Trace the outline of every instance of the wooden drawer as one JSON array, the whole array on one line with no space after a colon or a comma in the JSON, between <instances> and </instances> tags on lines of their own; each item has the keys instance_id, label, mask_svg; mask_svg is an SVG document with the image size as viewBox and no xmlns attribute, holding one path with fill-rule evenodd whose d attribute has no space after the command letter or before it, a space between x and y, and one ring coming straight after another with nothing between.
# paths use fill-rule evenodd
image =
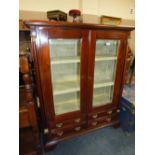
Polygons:
<instances>
[{"instance_id":1,"label":"wooden drawer","mask_svg":"<svg viewBox=\"0 0 155 155\"><path fill-rule=\"evenodd\" d=\"M53 138L62 138L69 135L75 134L81 131L85 128L85 124L87 123L83 123L79 125L73 125L66 127L59 129L61 128L57 129L52 129L51 132Z\"/></svg>"},{"instance_id":2,"label":"wooden drawer","mask_svg":"<svg viewBox=\"0 0 155 155\"><path fill-rule=\"evenodd\" d=\"M94 127L101 126L102 125L111 123L118 120L118 115L119 114L115 113L111 115L107 115L103 117L89 120L88 123L88 127Z\"/></svg>"},{"instance_id":3,"label":"wooden drawer","mask_svg":"<svg viewBox=\"0 0 155 155\"><path fill-rule=\"evenodd\" d=\"M61 128L66 127L72 125L79 125L85 121L85 118L82 116L78 116L80 117L76 117L73 119L64 120L60 121L56 121L50 124L50 128Z\"/></svg>"},{"instance_id":4,"label":"wooden drawer","mask_svg":"<svg viewBox=\"0 0 155 155\"><path fill-rule=\"evenodd\" d=\"M120 111L118 109L114 108L113 109L109 109L104 111L98 112L94 112L89 114L88 117L89 120L103 117L111 115L114 115L118 113Z\"/></svg>"}]
</instances>

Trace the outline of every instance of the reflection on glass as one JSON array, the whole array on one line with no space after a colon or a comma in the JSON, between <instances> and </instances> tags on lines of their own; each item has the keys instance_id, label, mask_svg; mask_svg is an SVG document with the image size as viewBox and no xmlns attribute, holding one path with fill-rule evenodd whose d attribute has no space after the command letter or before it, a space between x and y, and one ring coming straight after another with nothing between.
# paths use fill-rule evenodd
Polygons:
<instances>
[{"instance_id":1,"label":"reflection on glass","mask_svg":"<svg viewBox=\"0 0 155 155\"><path fill-rule=\"evenodd\" d=\"M113 91L115 79L116 69L117 61L117 57L119 44L119 40L108 40L98 39L96 42L96 50L95 61L94 80L93 106L98 106L108 104L112 102L113 95Z\"/></svg>"},{"instance_id":2,"label":"reflection on glass","mask_svg":"<svg viewBox=\"0 0 155 155\"><path fill-rule=\"evenodd\" d=\"M80 49L81 43L80 39L50 39L49 42L50 48L51 68L52 80L53 88L54 106L56 115L78 110L80 109Z\"/></svg>"}]
</instances>

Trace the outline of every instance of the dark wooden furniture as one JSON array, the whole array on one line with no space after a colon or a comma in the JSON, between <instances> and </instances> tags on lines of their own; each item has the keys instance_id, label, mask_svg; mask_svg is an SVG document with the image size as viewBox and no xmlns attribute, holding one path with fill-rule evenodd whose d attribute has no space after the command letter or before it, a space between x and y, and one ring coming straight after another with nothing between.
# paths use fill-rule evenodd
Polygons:
<instances>
[{"instance_id":1,"label":"dark wooden furniture","mask_svg":"<svg viewBox=\"0 0 155 155\"><path fill-rule=\"evenodd\" d=\"M19 154L22 155L42 155L41 139L40 137L38 124L37 113L36 101L35 97L33 80L32 73L33 70L31 65L30 58L30 54L29 52L31 40L30 35L30 31L26 29L24 29L24 25L21 30L20 28L19 35L19 45L20 49L19 58L20 63L19 66L19 71L20 75L19 82L19 128Z\"/></svg>"},{"instance_id":2,"label":"dark wooden furniture","mask_svg":"<svg viewBox=\"0 0 155 155\"><path fill-rule=\"evenodd\" d=\"M33 89L31 83L31 77L28 63L27 54L28 53L22 52L20 54L20 70L23 75L24 84L24 88L20 88L20 117L20 127L27 127L31 126L35 132L36 129L37 131L37 119L36 115L35 106L33 95ZM28 123L25 123L26 122Z\"/></svg>"},{"instance_id":3,"label":"dark wooden furniture","mask_svg":"<svg viewBox=\"0 0 155 155\"><path fill-rule=\"evenodd\" d=\"M44 134L44 141L45 149L51 148L60 141L76 136L81 135L100 128L111 125L115 125L119 123L118 119L119 105L121 95L124 81L128 42L127 41L131 31L135 27L108 26L102 25L86 24L62 22L36 21L25 21L25 23L30 29L31 33L32 53L34 65L35 66L37 89L40 102L42 123L40 121Z\"/></svg>"},{"instance_id":4,"label":"dark wooden furniture","mask_svg":"<svg viewBox=\"0 0 155 155\"><path fill-rule=\"evenodd\" d=\"M20 87L19 92L19 125L20 129L19 130L19 151L20 155L41 155L42 153L41 138L39 133L39 129L37 121L37 115L35 103L36 102L34 96L33 91L32 82L29 65L28 63L28 59L27 57L28 53L22 52L20 52L20 70L23 75L24 87Z\"/></svg>"}]
</instances>

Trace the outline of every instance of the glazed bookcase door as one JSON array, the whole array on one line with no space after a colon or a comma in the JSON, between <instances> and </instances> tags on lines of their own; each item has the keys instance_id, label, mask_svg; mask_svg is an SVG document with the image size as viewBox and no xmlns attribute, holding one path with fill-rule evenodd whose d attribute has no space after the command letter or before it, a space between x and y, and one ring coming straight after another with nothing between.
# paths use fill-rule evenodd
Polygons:
<instances>
[{"instance_id":1,"label":"glazed bookcase door","mask_svg":"<svg viewBox=\"0 0 155 155\"><path fill-rule=\"evenodd\" d=\"M73 39L64 38L58 39L60 38L50 38L49 41L50 55L51 69L51 73L53 89L53 94L54 106L55 114L58 115L74 111L79 111L80 109L80 70L81 64L80 60L81 54L81 38L71 38Z\"/></svg>"},{"instance_id":2,"label":"glazed bookcase door","mask_svg":"<svg viewBox=\"0 0 155 155\"><path fill-rule=\"evenodd\" d=\"M118 49L120 42L119 40L105 39L96 39L96 43L95 60L94 76L93 93L93 107L101 106L104 105L109 104L112 102L113 96L114 87L116 71L116 68L118 56Z\"/></svg>"},{"instance_id":3,"label":"glazed bookcase door","mask_svg":"<svg viewBox=\"0 0 155 155\"><path fill-rule=\"evenodd\" d=\"M92 32L92 44L93 44L91 49L90 54L95 59L90 59L90 64L92 64L92 66L89 70L88 77L93 80L92 81L91 85L89 90L92 90L91 94L92 98L88 101L92 104L90 105L91 109L93 109L107 106L108 107L118 104L118 98L119 100L118 92L120 92L122 84L121 83L123 74L123 70L124 60L122 59L122 55L124 55L126 51L122 51L123 47L125 47L125 43L122 38L125 37L120 33L118 33L111 35L110 32Z\"/></svg>"},{"instance_id":4,"label":"glazed bookcase door","mask_svg":"<svg viewBox=\"0 0 155 155\"><path fill-rule=\"evenodd\" d=\"M46 107L49 114L49 116L52 112L54 117L63 115L67 115L75 112L82 113L84 112L85 108L83 104L85 101L85 92L84 83L86 83L86 68L84 60L86 56L86 51L84 50L87 43L87 33L79 30L66 30L55 28L51 28L53 29L42 30L40 34L42 48L40 52L44 52L42 60L47 60L44 63L44 73L41 77L43 82L41 87L44 87L44 99L46 103Z\"/></svg>"}]
</instances>

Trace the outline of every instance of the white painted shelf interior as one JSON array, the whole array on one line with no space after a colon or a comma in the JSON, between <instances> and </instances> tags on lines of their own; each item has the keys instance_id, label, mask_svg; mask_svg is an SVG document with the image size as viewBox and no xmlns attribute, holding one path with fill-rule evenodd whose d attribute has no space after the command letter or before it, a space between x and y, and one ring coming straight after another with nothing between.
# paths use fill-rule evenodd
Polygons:
<instances>
[{"instance_id":1,"label":"white painted shelf interior","mask_svg":"<svg viewBox=\"0 0 155 155\"><path fill-rule=\"evenodd\" d=\"M94 80L93 99L93 107L100 106L101 106L112 103L113 94L116 71L117 62L118 48L119 41L117 40L108 40L98 39L96 42L96 50L94 75ZM104 59L101 58L105 57L104 58ZM97 61L100 60L102 61ZM108 61L105 61L106 60ZM105 82L106 81L108 82Z\"/></svg>"},{"instance_id":2,"label":"white painted shelf interior","mask_svg":"<svg viewBox=\"0 0 155 155\"><path fill-rule=\"evenodd\" d=\"M60 115L61 114L78 110L80 110L80 57L81 39L50 39L49 42L50 47L51 65L51 73L52 78L53 90L54 106L56 115Z\"/></svg>"},{"instance_id":3,"label":"white painted shelf interior","mask_svg":"<svg viewBox=\"0 0 155 155\"><path fill-rule=\"evenodd\" d=\"M93 96L93 105L94 107L108 104L109 102L109 105L112 101L113 90L113 86L104 86L106 87L97 88L99 89L94 89Z\"/></svg>"},{"instance_id":4,"label":"white painted shelf interior","mask_svg":"<svg viewBox=\"0 0 155 155\"><path fill-rule=\"evenodd\" d=\"M56 104L55 105L55 111L56 115L58 115L64 113L70 112L78 110L80 110L80 98L79 100L80 96L79 91L75 92L73 92L65 94L58 95L54 95L54 100Z\"/></svg>"},{"instance_id":5,"label":"white painted shelf interior","mask_svg":"<svg viewBox=\"0 0 155 155\"><path fill-rule=\"evenodd\" d=\"M81 39L49 39L49 43L51 62L51 73L53 89L54 106L56 115L58 115L69 112L80 110L80 59ZM113 90L114 86L115 76L117 61L117 52L118 40L107 40L99 39L96 43L96 53L95 62L94 81L93 104L93 106L98 106L106 104L111 103L113 95Z\"/></svg>"},{"instance_id":6,"label":"white painted shelf interior","mask_svg":"<svg viewBox=\"0 0 155 155\"><path fill-rule=\"evenodd\" d=\"M57 64L74 63L79 63L80 61L80 57L67 57L63 58L53 58L51 61L51 63L52 65ZM96 56L95 61L106 61L111 60L115 60L118 58L115 56Z\"/></svg>"}]
</instances>

